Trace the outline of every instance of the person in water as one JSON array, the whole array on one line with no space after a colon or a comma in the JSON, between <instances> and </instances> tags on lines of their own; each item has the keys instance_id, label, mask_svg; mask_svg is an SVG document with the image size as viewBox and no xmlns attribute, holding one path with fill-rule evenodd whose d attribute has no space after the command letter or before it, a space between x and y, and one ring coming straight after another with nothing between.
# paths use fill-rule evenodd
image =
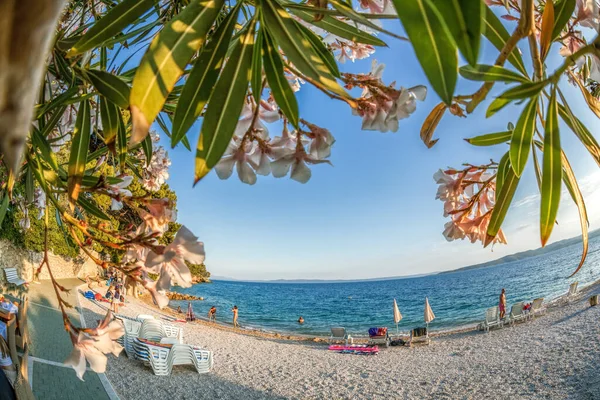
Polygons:
<instances>
[{"instance_id":1,"label":"person in water","mask_svg":"<svg viewBox=\"0 0 600 400\"><path fill-rule=\"evenodd\" d=\"M179 314L183 313L182 308L181 310L181 306L178 306L177 310L177 314L178 312Z\"/></svg>"},{"instance_id":2,"label":"person in water","mask_svg":"<svg viewBox=\"0 0 600 400\"><path fill-rule=\"evenodd\" d=\"M303 324L304 323L304 319L301 315L298 320L299 325L300 324Z\"/></svg>"},{"instance_id":3,"label":"person in water","mask_svg":"<svg viewBox=\"0 0 600 400\"><path fill-rule=\"evenodd\" d=\"M232 310L233 314L233 324L234 328L237 327L239 327L238 320L238 308L235 304Z\"/></svg>"},{"instance_id":4,"label":"person in water","mask_svg":"<svg viewBox=\"0 0 600 400\"><path fill-rule=\"evenodd\" d=\"M208 313L208 317L209 321L215 321L216 319L216 307L214 306L212 306L209 311Z\"/></svg>"},{"instance_id":5,"label":"person in water","mask_svg":"<svg viewBox=\"0 0 600 400\"><path fill-rule=\"evenodd\" d=\"M502 288L499 300L499 305L500 319L503 319L505 315L506 309L506 299L505 290L506 289Z\"/></svg>"}]
</instances>

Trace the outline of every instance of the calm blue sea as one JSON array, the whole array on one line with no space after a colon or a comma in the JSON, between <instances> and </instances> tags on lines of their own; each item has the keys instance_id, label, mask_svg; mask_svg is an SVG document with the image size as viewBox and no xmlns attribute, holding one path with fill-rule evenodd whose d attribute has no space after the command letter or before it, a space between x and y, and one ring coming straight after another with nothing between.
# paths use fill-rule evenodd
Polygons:
<instances>
[{"instance_id":1,"label":"calm blue sea","mask_svg":"<svg viewBox=\"0 0 600 400\"><path fill-rule=\"evenodd\" d=\"M204 317L212 305L217 306L217 320L230 323L232 316L231 309L233 305L239 306L239 319L242 326L280 332L291 332L299 334L328 334L330 326L344 326L352 333L365 335L370 326L386 326L395 330L392 309L393 299L396 298L403 318L398 327L405 331L423 324L424 298L428 297L436 318L430 325L430 329L438 330L452 328L482 320L485 309L496 304L502 287L506 288L508 303L531 300L536 297L553 298L565 293L570 283L577 280L581 286L600 279L600 236L590 241L590 249L586 264L574 278L567 278L575 269L580 256L581 246L577 244L543 255L487 268L447 274L383 281L343 283L262 283L219 281L209 284L202 284L177 291L204 297L205 301L192 302L195 312ZM184 310L187 302L171 302L175 307L180 304ZM300 315L305 319L304 325L298 325L297 320Z\"/></svg>"}]
</instances>

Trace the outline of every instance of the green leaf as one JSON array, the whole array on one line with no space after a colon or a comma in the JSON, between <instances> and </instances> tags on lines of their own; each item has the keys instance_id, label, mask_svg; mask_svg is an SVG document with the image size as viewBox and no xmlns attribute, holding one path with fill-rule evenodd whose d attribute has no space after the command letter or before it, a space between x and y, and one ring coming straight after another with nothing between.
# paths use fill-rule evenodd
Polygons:
<instances>
[{"instance_id":1,"label":"green leaf","mask_svg":"<svg viewBox=\"0 0 600 400\"><path fill-rule=\"evenodd\" d=\"M103 131L103 138L105 143L114 154L115 152L115 143L119 127L120 112L117 106L105 98L101 96L99 104L100 106L100 113Z\"/></svg>"},{"instance_id":2,"label":"green leaf","mask_svg":"<svg viewBox=\"0 0 600 400\"><path fill-rule=\"evenodd\" d=\"M512 135L512 131L502 131L504 132L499 132L487 134L465 139L469 144L477 146L490 146L505 143L510 140Z\"/></svg>"},{"instance_id":3,"label":"green leaf","mask_svg":"<svg viewBox=\"0 0 600 400\"><path fill-rule=\"evenodd\" d=\"M444 18L443 19L446 24L460 51L469 64L474 66L477 62L480 46L480 39L483 32L484 24L484 3L480 0L434 0L433 4Z\"/></svg>"},{"instance_id":4,"label":"green leaf","mask_svg":"<svg viewBox=\"0 0 600 400\"><path fill-rule=\"evenodd\" d=\"M170 92L183 73L192 56L200 49L206 38L207 33L212 26L223 5L224 0L194 0L180 13L165 26L152 42L141 62L134 77L130 100L130 106L133 123L133 129L130 140L132 146L141 143L147 134L150 126L161 110Z\"/></svg>"},{"instance_id":5,"label":"green leaf","mask_svg":"<svg viewBox=\"0 0 600 400\"><path fill-rule=\"evenodd\" d=\"M507 174L509 166L509 152L507 151L503 156L500 161L498 167L496 179L496 183L495 200L497 201L502 186Z\"/></svg>"},{"instance_id":6,"label":"green leaf","mask_svg":"<svg viewBox=\"0 0 600 400\"><path fill-rule=\"evenodd\" d=\"M474 81L482 81L491 82L495 81L510 82L529 82L529 79L520 74L499 66L485 65L480 64L473 66L464 66L459 69L460 75L466 79Z\"/></svg>"},{"instance_id":7,"label":"green leaf","mask_svg":"<svg viewBox=\"0 0 600 400\"><path fill-rule=\"evenodd\" d=\"M315 21L314 16L315 15L305 11L293 9L292 13L305 21L330 33L340 37L354 42L377 46L387 46L386 43L369 33L363 31L354 26L327 15L321 20Z\"/></svg>"},{"instance_id":8,"label":"green leaf","mask_svg":"<svg viewBox=\"0 0 600 400\"><path fill-rule=\"evenodd\" d=\"M563 29L568 22L572 15L575 9L576 4L576 0L559 0L554 6L554 26L552 32L552 40L557 39L560 35Z\"/></svg>"},{"instance_id":9,"label":"green leaf","mask_svg":"<svg viewBox=\"0 0 600 400\"><path fill-rule=\"evenodd\" d=\"M525 99L530 98L537 95L548 83L547 81L537 81L535 82L529 82L523 83L508 90L503 93L498 97L511 100Z\"/></svg>"},{"instance_id":10,"label":"green leaf","mask_svg":"<svg viewBox=\"0 0 600 400\"><path fill-rule=\"evenodd\" d=\"M252 20L249 29L237 39L228 61L224 68L212 94L207 110L205 114L197 147L195 167L195 184L207 174L217 163L225 151L232 137L245 101L251 73L252 59L256 21Z\"/></svg>"},{"instance_id":11,"label":"green leaf","mask_svg":"<svg viewBox=\"0 0 600 400\"><path fill-rule=\"evenodd\" d=\"M457 80L458 59L455 44L445 28L443 21L436 9L426 0L414 0L410 1L394 0L396 10L404 28L413 46L416 55L432 87L440 97L447 105L451 104Z\"/></svg>"},{"instance_id":12,"label":"green leaf","mask_svg":"<svg viewBox=\"0 0 600 400\"><path fill-rule=\"evenodd\" d=\"M9 197L7 192L5 192L4 195L0 204L0 226L1 228L2 224L7 212L9 203Z\"/></svg>"},{"instance_id":13,"label":"green leaf","mask_svg":"<svg viewBox=\"0 0 600 400\"><path fill-rule=\"evenodd\" d=\"M500 188L497 187L496 198L496 202L492 212L486 235L484 246L486 246L490 244L496 236L501 227L511 203L515 192L519 182L519 177L515 174L510 162L510 158L506 157L506 168L504 168L505 175L502 181Z\"/></svg>"},{"instance_id":14,"label":"green leaf","mask_svg":"<svg viewBox=\"0 0 600 400\"><path fill-rule=\"evenodd\" d=\"M282 48L288 59L297 69L317 84L326 89L345 97L349 96L337 82L323 59L315 50L311 43L304 34L298 23L287 13L276 0L259 0L265 27L269 32L277 44Z\"/></svg>"},{"instance_id":15,"label":"green leaf","mask_svg":"<svg viewBox=\"0 0 600 400\"><path fill-rule=\"evenodd\" d=\"M576 178L569 162L563 150L561 153L561 157L563 168L563 180L573 200L577 206L580 219L580 224L582 235L582 241L583 249L580 261L575 271L571 276L577 273L581 268L585 261L588 251L589 236L588 229L589 224L586 206Z\"/></svg>"},{"instance_id":16,"label":"green leaf","mask_svg":"<svg viewBox=\"0 0 600 400\"><path fill-rule=\"evenodd\" d=\"M486 10L485 19L485 25L484 34L487 39L501 52L505 44L511 36L502 23L489 7L485 6ZM524 65L523 60L518 48L515 48L508 57L508 61L520 72L527 77L527 71Z\"/></svg>"},{"instance_id":17,"label":"green leaf","mask_svg":"<svg viewBox=\"0 0 600 400\"><path fill-rule=\"evenodd\" d=\"M124 0L116 6L110 9L103 18L97 21L69 51L67 56L71 57L93 49L107 40L120 33L129 25L135 21L156 3L158 0Z\"/></svg>"},{"instance_id":18,"label":"green leaf","mask_svg":"<svg viewBox=\"0 0 600 400\"><path fill-rule=\"evenodd\" d=\"M540 190L541 191L542 173L539 162L537 154L536 146L535 141L534 142L531 147L532 147L533 162L537 185L538 185L538 190Z\"/></svg>"},{"instance_id":19,"label":"green leaf","mask_svg":"<svg viewBox=\"0 0 600 400\"><path fill-rule=\"evenodd\" d=\"M240 8L240 2L221 23L216 31L201 52L193 67L181 92L173 118L171 144L174 148L186 134L202 111L208 101L223 65ZM159 125L162 120L158 118Z\"/></svg>"},{"instance_id":20,"label":"green leaf","mask_svg":"<svg viewBox=\"0 0 600 400\"><path fill-rule=\"evenodd\" d=\"M520 177L526 165L531 145L533 138L536 120L536 111L538 98L534 96L524 108L513 132L510 145L510 159L512 167L516 175Z\"/></svg>"},{"instance_id":21,"label":"green leaf","mask_svg":"<svg viewBox=\"0 0 600 400\"><path fill-rule=\"evenodd\" d=\"M588 151L599 166L600 166L600 146L593 135L587 128L572 112L561 91L559 89L559 94L563 103L558 105L558 110L559 114L564 121L575 134Z\"/></svg>"},{"instance_id":22,"label":"green leaf","mask_svg":"<svg viewBox=\"0 0 600 400\"><path fill-rule=\"evenodd\" d=\"M260 102L263 89L262 58L262 42L263 30L264 29L260 28L257 34L256 40L253 51L252 70L251 85L253 97L256 103L259 104Z\"/></svg>"},{"instance_id":23,"label":"green leaf","mask_svg":"<svg viewBox=\"0 0 600 400\"><path fill-rule=\"evenodd\" d=\"M117 147L117 151L121 173L124 173L127 157L127 129L122 116L119 112L117 119L118 128L117 133L117 142L116 140Z\"/></svg>"},{"instance_id":24,"label":"green leaf","mask_svg":"<svg viewBox=\"0 0 600 400\"><path fill-rule=\"evenodd\" d=\"M331 51L327 49L321 38L309 29L301 24L297 22L297 26L301 29L305 36L309 41L314 49L319 55L333 76L337 78L342 78L338 67L337 61Z\"/></svg>"},{"instance_id":25,"label":"green leaf","mask_svg":"<svg viewBox=\"0 0 600 400\"><path fill-rule=\"evenodd\" d=\"M550 236L555 223L560 201L562 172L561 152L556 95L556 90L553 90L548 107L545 128L543 158L543 171L541 189L540 233L542 247L545 246Z\"/></svg>"},{"instance_id":26,"label":"green leaf","mask_svg":"<svg viewBox=\"0 0 600 400\"><path fill-rule=\"evenodd\" d=\"M40 151L42 159L52 167L54 171L58 171L59 167L56 155L52 150L50 145L47 140L46 137L42 136L40 132L36 129L32 129L31 140L34 148Z\"/></svg>"},{"instance_id":27,"label":"green leaf","mask_svg":"<svg viewBox=\"0 0 600 400\"><path fill-rule=\"evenodd\" d=\"M290 86L284 74L284 66L273 40L266 31L263 37L264 44L263 46L264 68L268 83L276 103L284 114L294 127L299 128L299 113L297 101L293 91Z\"/></svg>"},{"instance_id":28,"label":"green leaf","mask_svg":"<svg viewBox=\"0 0 600 400\"><path fill-rule=\"evenodd\" d=\"M110 218L95 204L91 201L87 199L83 196L80 196L77 200L78 205L86 212L100 219L105 220L110 220Z\"/></svg>"},{"instance_id":29,"label":"green leaf","mask_svg":"<svg viewBox=\"0 0 600 400\"><path fill-rule=\"evenodd\" d=\"M91 130L90 109L89 101L85 100L80 103L74 129L68 168L68 192L69 200L73 205L78 199L80 187L85 168L90 139Z\"/></svg>"},{"instance_id":30,"label":"green leaf","mask_svg":"<svg viewBox=\"0 0 600 400\"><path fill-rule=\"evenodd\" d=\"M99 93L118 106L123 109L129 109L129 100L131 89L125 82L118 77L105 71L95 70L90 69L88 70L81 70L84 74L94 86Z\"/></svg>"},{"instance_id":31,"label":"green leaf","mask_svg":"<svg viewBox=\"0 0 600 400\"><path fill-rule=\"evenodd\" d=\"M64 80L69 87L74 83L75 79L75 75L73 69L69 66L68 62L64 59L63 54L56 51L53 52L53 57L58 74L58 78Z\"/></svg>"},{"instance_id":32,"label":"green leaf","mask_svg":"<svg viewBox=\"0 0 600 400\"><path fill-rule=\"evenodd\" d=\"M32 169L29 166L26 170L25 192L26 196L25 197L27 201L27 202L32 203L34 200L34 186Z\"/></svg>"},{"instance_id":33,"label":"green leaf","mask_svg":"<svg viewBox=\"0 0 600 400\"><path fill-rule=\"evenodd\" d=\"M152 138L148 134L142 143L141 143L143 151L146 157L146 166L150 165L152 158L153 153Z\"/></svg>"},{"instance_id":34,"label":"green leaf","mask_svg":"<svg viewBox=\"0 0 600 400\"><path fill-rule=\"evenodd\" d=\"M331 5L343 16L347 18L355 23L361 24L377 31L382 32L398 39L405 39L405 38L387 30L372 21L363 14L357 12L353 9L353 5L351 1L337 0L328 0Z\"/></svg>"},{"instance_id":35,"label":"green leaf","mask_svg":"<svg viewBox=\"0 0 600 400\"><path fill-rule=\"evenodd\" d=\"M486 111L486 118L490 117L510 103L511 103L511 100L499 97L498 97L491 102Z\"/></svg>"}]
</instances>

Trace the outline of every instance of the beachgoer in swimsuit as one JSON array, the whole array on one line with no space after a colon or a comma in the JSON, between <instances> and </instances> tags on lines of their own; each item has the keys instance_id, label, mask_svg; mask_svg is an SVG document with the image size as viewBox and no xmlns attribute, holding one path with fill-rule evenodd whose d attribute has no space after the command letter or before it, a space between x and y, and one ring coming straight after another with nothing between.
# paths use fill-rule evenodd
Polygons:
<instances>
[{"instance_id":1,"label":"beachgoer in swimsuit","mask_svg":"<svg viewBox=\"0 0 600 400\"><path fill-rule=\"evenodd\" d=\"M506 300L505 289L503 288L499 299L499 303L500 319L503 319L505 315L506 309Z\"/></svg>"},{"instance_id":2,"label":"beachgoer in swimsuit","mask_svg":"<svg viewBox=\"0 0 600 400\"><path fill-rule=\"evenodd\" d=\"M300 324L303 324L304 323L304 319L301 315L298 320L299 325Z\"/></svg>"},{"instance_id":3,"label":"beachgoer in swimsuit","mask_svg":"<svg viewBox=\"0 0 600 400\"><path fill-rule=\"evenodd\" d=\"M234 328L237 327L239 327L239 325L237 321L238 319L238 308L235 304L232 310L233 314L233 324Z\"/></svg>"},{"instance_id":4,"label":"beachgoer in swimsuit","mask_svg":"<svg viewBox=\"0 0 600 400\"><path fill-rule=\"evenodd\" d=\"M208 314L209 321L215 321L216 319L216 307L214 306L212 306L209 311Z\"/></svg>"}]
</instances>

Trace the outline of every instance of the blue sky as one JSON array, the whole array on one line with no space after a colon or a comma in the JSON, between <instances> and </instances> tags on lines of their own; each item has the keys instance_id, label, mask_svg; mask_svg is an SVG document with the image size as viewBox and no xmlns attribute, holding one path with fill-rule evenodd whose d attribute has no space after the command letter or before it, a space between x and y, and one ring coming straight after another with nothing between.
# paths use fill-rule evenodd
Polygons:
<instances>
[{"instance_id":1,"label":"blue sky","mask_svg":"<svg viewBox=\"0 0 600 400\"><path fill-rule=\"evenodd\" d=\"M491 158L497 161L507 149L504 145L477 149L462 140L467 137L504 130L509 121L516 123L518 107L507 108L490 120L484 118L485 109L495 94L504 89L499 84L486 103L465 119L446 114L434 135L441 140L431 149L427 149L419 137L420 125L439 99L432 90L410 118L401 121L398 133L360 131L361 119L353 115L347 105L332 100L306 84L298 94L301 116L307 120L330 130L337 140L332 149L332 166L314 165L312 178L306 185L284 178L260 177L256 185L250 186L241 183L235 174L228 180L221 182L213 171L193 189L194 155L181 146L168 151L172 160L170 185L178 194L179 222L185 224L206 244L208 270L214 275L246 279L354 279L419 274L456 268L493 259L527 249L539 247L539 197L531 164L527 168L504 226L509 245L485 249L479 244L457 241L448 243L442 235L444 219L441 201L434 199L437 186L431 177L438 168L459 167L463 162L486 163ZM384 81L406 87L428 83L417 62L410 44L386 37L389 48L379 49L371 58L340 66L344 72L368 72L373 57L385 64ZM595 163L566 127L562 125L561 140L581 183L593 229L600 227L600 174ZM563 193L558 225L555 229L551 242L579 234L577 211L567 194ZM573 87L564 82L563 87L572 108L594 134L600 125ZM484 45L481 62L492 64L497 54L494 48ZM478 86L460 79L457 93L472 93ZM200 124L196 123L189 133L190 142L195 148ZM556 44L548 63L555 65L561 61ZM523 41L521 46L527 64L528 57ZM270 136L277 136L280 132L273 126ZM401 30L397 22L389 25L397 31Z\"/></svg>"}]
</instances>

